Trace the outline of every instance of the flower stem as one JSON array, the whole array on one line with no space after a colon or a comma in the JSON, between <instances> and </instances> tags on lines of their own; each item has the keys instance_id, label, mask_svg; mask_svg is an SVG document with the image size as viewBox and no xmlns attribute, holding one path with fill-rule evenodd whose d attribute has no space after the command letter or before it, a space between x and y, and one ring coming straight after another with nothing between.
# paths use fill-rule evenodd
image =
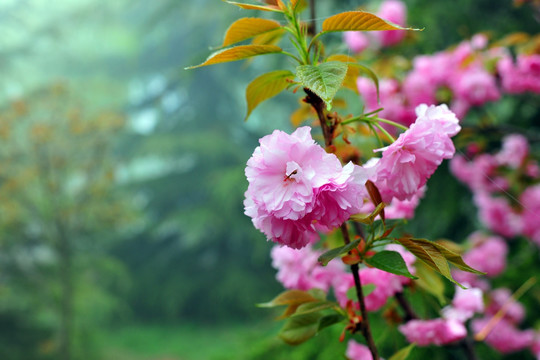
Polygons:
<instances>
[{"instance_id":1,"label":"flower stem","mask_svg":"<svg viewBox=\"0 0 540 360\"><path fill-rule=\"evenodd\" d=\"M362 321L360 324L360 329L363 335L366 340L368 347L371 353L374 360L379 360L378 352L370 329L368 314L366 309L364 296L361 281L358 264L352 264L351 269L355 284L356 292L359 303L361 316L362 316ZM350 239L346 223L341 224L341 229L343 236L345 244L350 244Z\"/></svg>"}]
</instances>

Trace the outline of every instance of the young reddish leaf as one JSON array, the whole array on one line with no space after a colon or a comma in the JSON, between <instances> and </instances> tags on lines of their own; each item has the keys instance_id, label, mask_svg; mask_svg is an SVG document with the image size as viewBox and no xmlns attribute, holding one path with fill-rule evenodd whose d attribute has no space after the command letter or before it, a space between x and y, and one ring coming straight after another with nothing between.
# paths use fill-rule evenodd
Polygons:
<instances>
[{"instance_id":1,"label":"young reddish leaf","mask_svg":"<svg viewBox=\"0 0 540 360\"><path fill-rule=\"evenodd\" d=\"M348 67L347 64L337 61L323 63L317 66L311 65L302 65L297 67L296 73L302 84L320 97L326 104L328 110L330 110L333 98L341 86L346 75Z\"/></svg>"},{"instance_id":2,"label":"young reddish leaf","mask_svg":"<svg viewBox=\"0 0 540 360\"><path fill-rule=\"evenodd\" d=\"M478 274L484 274L467 265L462 259L461 256L444 247L441 245L431 241L423 239L400 238L396 240L416 256L429 266L440 273L452 282L463 288L465 288L453 279L450 273L448 262L453 264L462 270Z\"/></svg>"},{"instance_id":3,"label":"young reddish leaf","mask_svg":"<svg viewBox=\"0 0 540 360\"><path fill-rule=\"evenodd\" d=\"M225 35L222 47L226 47L234 44L274 30L281 29L281 25L277 21L259 18L241 18L233 23L228 29Z\"/></svg>"},{"instance_id":4,"label":"young reddish leaf","mask_svg":"<svg viewBox=\"0 0 540 360\"><path fill-rule=\"evenodd\" d=\"M361 214L355 214L350 217L350 221L351 220L365 224L369 225L372 224L377 216L383 214L384 212L385 203L381 202L377 206L373 211L372 213L366 216L364 216Z\"/></svg>"},{"instance_id":5,"label":"young reddish leaf","mask_svg":"<svg viewBox=\"0 0 540 360\"><path fill-rule=\"evenodd\" d=\"M318 262L325 266L329 263L328 262L337 257L341 255L350 251L358 246L362 240L363 239L358 239L344 246L332 249L324 253L318 258Z\"/></svg>"},{"instance_id":6,"label":"young reddish leaf","mask_svg":"<svg viewBox=\"0 0 540 360\"><path fill-rule=\"evenodd\" d=\"M248 86L246 90L247 112L245 119L246 120L254 109L262 102L278 94L290 85L290 81L294 79L294 74L287 70L279 70L271 72L262 75L253 80Z\"/></svg>"},{"instance_id":7,"label":"young reddish leaf","mask_svg":"<svg viewBox=\"0 0 540 360\"><path fill-rule=\"evenodd\" d=\"M318 299L314 297L310 294L306 292L299 290L289 290L280 294L275 298L269 302L256 305L262 307L273 307L285 305L297 305L309 302L318 301Z\"/></svg>"},{"instance_id":8,"label":"young reddish leaf","mask_svg":"<svg viewBox=\"0 0 540 360\"><path fill-rule=\"evenodd\" d=\"M383 203L381 194L376 186L372 181L368 180L365 185L367 189L371 199L375 206L379 206L382 202ZM381 218L384 223L385 217L384 208L380 213Z\"/></svg>"},{"instance_id":9,"label":"young reddish leaf","mask_svg":"<svg viewBox=\"0 0 540 360\"><path fill-rule=\"evenodd\" d=\"M282 340L291 345L297 345L307 340L315 335L319 328L319 321L322 316L320 313L309 313L307 314L291 317L280 331L279 336Z\"/></svg>"},{"instance_id":10,"label":"young reddish leaf","mask_svg":"<svg viewBox=\"0 0 540 360\"><path fill-rule=\"evenodd\" d=\"M337 306L337 303L330 301L320 301L316 302L311 302L299 305L294 315L295 316L303 315L304 314L316 312L327 309Z\"/></svg>"},{"instance_id":11,"label":"young reddish leaf","mask_svg":"<svg viewBox=\"0 0 540 360\"><path fill-rule=\"evenodd\" d=\"M414 342L406 347L401 349L393 355L392 356L389 360L406 360L415 346Z\"/></svg>"},{"instance_id":12,"label":"young reddish leaf","mask_svg":"<svg viewBox=\"0 0 540 360\"><path fill-rule=\"evenodd\" d=\"M394 274L404 276L413 279L418 279L417 277L412 275L409 271L406 264L401 255L397 252L384 250L377 253L373 256L365 259L365 262L370 265L381 270Z\"/></svg>"},{"instance_id":13,"label":"young reddish leaf","mask_svg":"<svg viewBox=\"0 0 540 360\"><path fill-rule=\"evenodd\" d=\"M436 242L430 242L439 249L439 250L446 259L449 262L461 270L472 273L482 275L486 274L477 270L467 265L459 254Z\"/></svg>"},{"instance_id":14,"label":"young reddish leaf","mask_svg":"<svg viewBox=\"0 0 540 360\"><path fill-rule=\"evenodd\" d=\"M263 33L254 37L253 38L251 42L254 45L273 45L278 43L286 32L283 28L279 28L265 33Z\"/></svg>"},{"instance_id":15,"label":"young reddish leaf","mask_svg":"<svg viewBox=\"0 0 540 360\"><path fill-rule=\"evenodd\" d=\"M251 57L256 56L274 53L279 53L283 50L277 46L271 45L242 45L221 50L214 53L209 56L206 61L201 64L195 66L191 66L184 69L190 69L221 63L236 61L246 59Z\"/></svg>"},{"instance_id":16,"label":"young reddish leaf","mask_svg":"<svg viewBox=\"0 0 540 360\"><path fill-rule=\"evenodd\" d=\"M282 12L279 8L279 7L273 5L265 6L264 5L248 4L240 3L232 1L222 0L229 4L231 4L239 7L244 9L253 10L271 11L274 12Z\"/></svg>"},{"instance_id":17,"label":"young reddish leaf","mask_svg":"<svg viewBox=\"0 0 540 360\"><path fill-rule=\"evenodd\" d=\"M325 20L322 25L323 32L350 31L359 31L404 30L419 30L421 29L405 28L400 26L386 21L373 14L361 11L349 11L332 16Z\"/></svg>"}]
</instances>

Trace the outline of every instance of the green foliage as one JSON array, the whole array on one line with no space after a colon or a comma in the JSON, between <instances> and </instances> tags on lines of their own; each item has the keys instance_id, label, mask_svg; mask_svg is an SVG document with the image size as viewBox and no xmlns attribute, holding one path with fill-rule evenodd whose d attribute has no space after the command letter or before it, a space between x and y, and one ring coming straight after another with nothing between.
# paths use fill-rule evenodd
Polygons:
<instances>
[{"instance_id":1,"label":"green foliage","mask_svg":"<svg viewBox=\"0 0 540 360\"><path fill-rule=\"evenodd\" d=\"M246 88L247 114L245 118L246 120L254 109L262 102L277 95L282 91L289 86L294 78L294 74L287 70L277 70L262 75L253 80Z\"/></svg>"},{"instance_id":2,"label":"green foliage","mask_svg":"<svg viewBox=\"0 0 540 360\"><path fill-rule=\"evenodd\" d=\"M324 253L320 256L319 256L318 260L321 265L325 266L333 259L350 251L354 249L359 245L362 240L363 239L358 239L346 245L339 247L335 248Z\"/></svg>"},{"instance_id":3,"label":"green foliage","mask_svg":"<svg viewBox=\"0 0 540 360\"><path fill-rule=\"evenodd\" d=\"M413 276L409 271L401 255L397 252L384 250L377 253L371 257L365 259L366 263L381 270L413 279L417 279L417 277Z\"/></svg>"},{"instance_id":4,"label":"green foliage","mask_svg":"<svg viewBox=\"0 0 540 360\"><path fill-rule=\"evenodd\" d=\"M348 67L345 63L335 61L331 61L317 65L301 65L296 68L296 75L299 79L302 85L310 89L322 99L326 104L328 110L330 110L332 106L332 100L342 85L346 75Z\"/></svg>"}]
</instances>

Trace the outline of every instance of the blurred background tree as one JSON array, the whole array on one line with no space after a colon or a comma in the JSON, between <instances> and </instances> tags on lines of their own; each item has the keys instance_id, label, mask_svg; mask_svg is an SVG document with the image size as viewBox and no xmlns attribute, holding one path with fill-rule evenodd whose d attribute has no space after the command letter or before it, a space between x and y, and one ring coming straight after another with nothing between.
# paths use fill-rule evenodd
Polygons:
<instances>
[{"instance_id":1,"label":"blurred background tree","mask_svg":"<svg viewBox=\"0 0 540 360\"><path fill-rule=\"evenodd\" d=\"M261 105L245 124L244 88L258 73L290 65L271 55L246 64L235 63L189 71L182 68L198 63L208 55L208 45L220 45L225 30L234 19L253 15L217 0L137 2L122 0L112 2L12 0L0 3L0 46L2 53L0 103L0 359L157 359L167 355L174 359L282 359L327 358L335 347L338 334L293 350L273 339L275 325L267 321L272 315L253 306L269 299L281 289L269 262L270 245L243 214L243 194L247 185L242 171L259 138L275 128L290 129L289 116L298 104L294 96L280 96ZM409 23L426 29L398 48L403 56L440 50L480 31L489 31L495 39L511 31L536 32L538 25L527 6L515 8L510 0L495 4L491 1L422 2L409 0ZM421 220L439 206L440 198L428 197L412 227L420 228L426 236L463 236L468 233L463 207L468 195L458 183L443 183L443 176L432 180L429 187L446 186L446 195L458 200L429 230ZM366 1L339 0L317 2L317 16L321 18L341 11L367 5Z\"/></svg>"}]
</instances>

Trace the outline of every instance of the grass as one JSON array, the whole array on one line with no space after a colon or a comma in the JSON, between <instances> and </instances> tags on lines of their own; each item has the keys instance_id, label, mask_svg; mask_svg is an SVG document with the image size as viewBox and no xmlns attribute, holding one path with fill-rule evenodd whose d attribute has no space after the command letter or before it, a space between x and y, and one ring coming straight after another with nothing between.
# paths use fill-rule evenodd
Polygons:
<instances>
[{"instance_id":1,"label":"grass","mask_svg":"<svg viewBox=\"0 0 540 360\"><path fill-rule=\"evenodd\" d=\"M260 324L235 324L227 327L196 324L169 326L136 325L123 327L102 332L98 339L99 352L102 360L233 360L266 359L277 360L324 359L324 353L337 348L338 352L344 352L345 344L338 341L339 334L334 331L324 332L318 336L316 341L311 340L304 344L294 347L284 344L277 336L282 323L276 322L267 322Z\"/></svg>"}]
</instances>

